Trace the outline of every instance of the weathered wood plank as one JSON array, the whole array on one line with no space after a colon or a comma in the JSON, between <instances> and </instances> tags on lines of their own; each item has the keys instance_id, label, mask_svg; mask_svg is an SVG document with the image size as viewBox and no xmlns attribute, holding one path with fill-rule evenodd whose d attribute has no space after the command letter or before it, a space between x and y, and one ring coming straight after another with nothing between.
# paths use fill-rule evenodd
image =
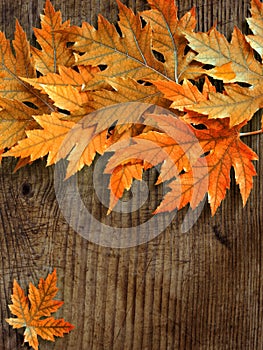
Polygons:
<instances>
[{"instance_id":1,"label":"weathered wood plank","mask_svg":"<svg viewBox=\"0 0 263 350\"><path fill-rule=\"evenodd\" d=\"M198 221L188 233L182 233L181 226L186 210L182 211L164 233L146 244L128 249L113 249L96 245L87 241L69 227L58 207L53 186L53 168L46 168L43 162L39 161L12 175L12 170L15 164L13 160L4 160L0 170L0 299L1 320L0 350L22 349L22 332L15 332L3 320L10 315L6 304L10 301L12 282L15 277L25 288L29 281L35 282L56 267L59 278L60 296L65 302L59 314L76 326L75 330L54 344L40 341L41 349L67 350L98 349L217 349L260 349L263 345L262 312L263 308L262 260L262 185L263 163L261 158L257 165L258 176L255 180L254 189L244 210L236 187L232 187L217 214L212 219L207 205ZM217 21L219 29L229 36L234 25L245 28L244 19L248 14L248 2L236 0L230 5L228 1L196 0L179 0L179 11L181 15L193 5L197 5L198 25L199 30L207 30ZM13 38L14 18L18 18L32 40L32 27L39 23L38 16L44 5L44 1L19 0L15 1L1 0L0 5L0 28L6 32L8 38ZM95 22L99 11L111 20L116 20L117 8L114 0L75 0L57 1L52 3L62 10L64 19L71 18L74 24L79 24L84 20ZM90 188L91 184L91 171L87 169L80 174L79 182L85 194L88 207L99 217L102 210ZM256 137L245 140L259 155L263 147L262 138ZM130 0L123 3L139 10L146 8L146 0ZM254 120L250 128L257 129L260 123Z\"/></svg>"}]
</instances>

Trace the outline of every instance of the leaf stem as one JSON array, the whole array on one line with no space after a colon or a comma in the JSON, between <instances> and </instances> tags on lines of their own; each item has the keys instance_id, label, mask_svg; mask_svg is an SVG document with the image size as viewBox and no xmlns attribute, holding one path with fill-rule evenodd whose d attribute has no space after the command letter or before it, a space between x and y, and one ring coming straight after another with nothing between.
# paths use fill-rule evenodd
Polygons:
<instances>
[{"instance_id":1,"label":"leaf stem","mask_svg":"<svg viewBox=\"0 0 263 350\"><path fill-rule=\"evenodd\" d=\"M255 135L263 133L263 129L259 129L259 130L249 132L241 133L240 132L240 137Z\"/></svg>"}]
</instances>

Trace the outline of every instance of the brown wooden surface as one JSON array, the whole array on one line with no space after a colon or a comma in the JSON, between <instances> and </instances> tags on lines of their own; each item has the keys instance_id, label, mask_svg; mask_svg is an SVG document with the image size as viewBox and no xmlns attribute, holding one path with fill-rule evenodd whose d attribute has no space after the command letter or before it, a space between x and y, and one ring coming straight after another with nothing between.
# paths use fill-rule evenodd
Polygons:
<instances>
[{"instance_id":1,"label":"brown wooden surface","mask_svg":"<svg viewBox=\"0 0 263 350\"><path fill-rule=\"evenodd\" d=\"M262 248L262 177L263 171L262 138L257 136L244 139L261 157L256 165L258 173L252 193L244 210L238 190L233 184L217 214L212 219L207 205L198 221L188 233L182 233L179 226L186 212L181 212L169 227L155 239L146 244L129 249L114 249L98 246L85 240L70 228L60 212L55 196L53 185L53 168L46 168L44 162L38 161L12 175L15 160L6 159L0 169L0 301L1 328L0 333L0 350L22 349L23 333L12 330L3 319L10 316L7 305L10 301L13 278L17 279L25 288L30 280L35 283L56 267L59 278L59 297L66 301L59 314L76 326L74 331L53 343L40 341L40 349L72 350L123 349L189 349L215 350L238 349L259 350L263 348L263 286L262 271L263 267ZM235 24L246 31L245 18L248 14L249 1L233 0L179 0L180 15L195 5L197 9L199 30L206 30L216 22L220 30L229 36ZM9 39L13 38L14 21L17 17L32 40L32 27L39 24L38 14L43 10L44 0L0 0L0 29L4 31ZM111 20L116 20L116 5L114 0L53 0L55 7L62 10L64 19L71 18L74 24L79 24L84 20L95 22L99 11ZM146 8L146 0L126 0L125 4L139 10ZM80 186L85 187L91 178L91 170L86 169L80 176ZM93 195L87 192L89 206L100 214L100 208ZM256 119L250 127L256 130L260 124Z\"/></svg>"}]
</instances>

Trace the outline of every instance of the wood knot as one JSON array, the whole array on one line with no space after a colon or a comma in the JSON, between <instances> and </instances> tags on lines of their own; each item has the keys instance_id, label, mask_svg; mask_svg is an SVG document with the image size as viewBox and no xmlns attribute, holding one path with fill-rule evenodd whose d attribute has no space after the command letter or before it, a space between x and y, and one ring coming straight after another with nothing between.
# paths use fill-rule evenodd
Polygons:
<instances>
[{"instance_id":1,"label":"wood knot","mask_svg":"<svg viewBox=\"0 0 263 350\"><path fill-rule=\"evenodd\" d=\"M34 192L32 190L32 185L29 183L26 182L22 184L22 186L21 191L23 196L31 198L33 196Z\"/></svg>"}]
</instances>

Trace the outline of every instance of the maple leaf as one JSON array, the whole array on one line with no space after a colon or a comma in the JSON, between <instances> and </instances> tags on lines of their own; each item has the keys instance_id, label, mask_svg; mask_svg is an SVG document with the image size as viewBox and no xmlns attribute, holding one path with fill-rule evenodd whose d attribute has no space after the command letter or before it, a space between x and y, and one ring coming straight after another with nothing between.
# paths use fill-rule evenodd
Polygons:
<instances>
[{"instance_id":1,"label":"maple leaf","mask_svg":"<svg viewBox=\"0 0 263 350\"><path fill-rule=\"evenodd\" d=\"M69 85L75 88L79 91L84 91L84 88L87 83L94 78L95 74L101 70L97 67L87 66L77 66L73 68L69 67L62 66L58 66L58 73L48 73L38 78L22 78L22 80L28 83L37 89L41 90L41 92L45 93L45 91L42 87L46 86L50 86L52 87L57 86L62 87L66 87Z\"/></svg>"},{"instance_id":2,"label":"maple leaf","mask_svg":"<svg viewBox=\"0 0 263 350\"><path fill-rule=\"evenodd\" d=\"M51 109L52 111L52 105L50 105L49 101L36 90L22 80L23 77L28 78L36 78L36 72L30 53L30 46L26 38L25 33L17 20L16 25L15 38L13 42L13 46L15 51L15 56L10 43L2 32L0 32L0 96L11 99L16 99L22 102L30 102L40 109L44 112Z\"/></svg>"},{"instance_id":3,"label":"maple leaf","mask_svg":"<svg viewBox=\"0 0 263 350\"><path fill-rule=\"evenodd\" d=\"M83 23L81 28L74 26L64 32L68 33L69 40L74 42L73 49L84 54L76 57L77 64L92 65L107 65L107 68L98 74L88 86L93 89L107 78L122 77L128 77L136 79L154 78L162 76L164 72L163 64L155 58L151 48L152 31L150 25L146 24L143 29L139 14L136 15L119 1L117 0L119 8L119 16L120 20L118 24L124 36L120 36L114 25L109 23L103 16L99 15L98 20L98 30L86 22Z\"/></svg>"},{"instance_id":4,"label":"maple leaf","mask_svg":"<svg viewBox=\"0 0 263 350\"><path fill-rule=\"evenodd\" d=\"M230 118L230 126L236 125L240 123L240 120L249 120L260 107L262 107L262 96L261 87L259 86L249 89L245 89L236 84L231 84L225 85L224 93L217 93L215 88L209 90L209 92L205 95L200 92L197 87L187 80L185 80L182 85L172 82L155 81L154 84L163 93L165 97L173 102L170 107L181 111L188 110L196 112L200 114L206 115L210 118Z\"/></svg>"},{"instance_id":5,"label":"maple leaf","mask_svg":"<svg viewBox=\"0 0 263 350\"><path fill-rule=\"evenodd\" d=\"M195 105L192 105L189 109L196 112L207 115L210 118L230 118L230 125L232 126L240 124L240 122L250 120L254 114L257 110L263 106L263 102L262 87L260 87L249 89L244 89L238 85L232 84L225 87L225 93L217 93L213 92L209 93L209 99L202 101Z\"/></svg>"},{"instance_id":6,"label":"maple leaf","mask_svg":"<svg viewBox=\"0 0 263 350\"><path fill-rule=\"evenodd\" d=\"M161 92L154 86L149 86L139 83L135 80L130 78L123 78L119 77L117 78L109 79L105 80L112 86L113 90L108 90L104 89L96 91L89 93L92 100L88 105L95 110L103 108L111 105L128 102L139 102L158 105L163 106L168 106L168 102L163 96Z\"/></svg>"},{"instance_id":7,"label":"maple leaf","mask_svg":"<svg viewBox=\"0 0 263 350\"><path fill-rule=\"evenodd\" d=\"M1 147L12 147L18 140L22 139L26 136L25 131L31 128L37 127L37 125L31 116L51 112L54 108L48 97L43 95L23 80L23 78L36 78L36 71L30 53L30 46L23 30L17 20L16 25L15 38L13 41L14 54L10 43L5 37L3 33L0 33L0 109L0 141Z\"/></svg>"},{"instance_id":8,"label":"maple leaf","mask_svg":"<svg viewBox=\"0 0 263 350\"><path fill-rule=\"evenodd\" d=\"M232 37L231 43L228 42L225 37L214 28L207 33L195 33L187 31L184 33L189 42L189 46L198 53L195 59L200 62L214 65L216 69L207 70L207 74L215 78L221 79L227 83L243 82L252 85L249 87L242 87L238 85L224 85L224 93L210 93L208 101L201 101L200 105L195 105L195 111L209 115L210 118L222 118L229 117L231 126L239 124L246 120L247 121L251 119L256 111L263 106L262 84L263 66L254 56L254 51L238 28L235 28ZM258 1L252 1L252 13L256 14L257 20L263 19L263 12ZM253 42L253 36L249 36L248 40ZM253 19L250 23L254 24Z\"/></svg>"},{"instance_id":9,"label":"maple leaf","mask_svg":"<svg viewBox=\"0 0 263 350\"><path fill-rule=\"evenodd\" d=\"M174 102L169 106L172 108L180 110L178 111L183 111L188 108L189 109L195 105L207 100L207 93L205 97L195 85L194 85L188 80L184 80L182 85L175 82L156 81L152 83L163 93L165 97ZM206 84L208 81L206 77ZM214 88L214 92L216 91Z\"/></svg>"},{"instance_id":10,"label":"maple leaf","mask_svg":"<svg viewBox=\"0 0 263 350\"><path fill-rule=\"evenodd\" d=\"M207 126L207 130L198 130L189 125L187 126L174 117L165 115L150 115L162 131L170 135L170 142L166 141L169 136L148 132L132 139L136 143L129 146L127 144L115 151L106 168L106 172L120 165L132 160L141 159L142 155L149 162L154 165L164 162L161 168L160 175L157 183L172 180L167 186L172 190L167 193L155 213L180 209L189 203L194 210L208 192L212 216L225 196L227 190L230 186L230 170L234 166L236 181L239 186L244 206L252 188L253 178L256 174L252 161L257 159L257 155L240 140L239 132L243 124L229 128L229 120L210 121L203 116L202 123ZM152 147L148 144L154 140ZM115 150L113 145L109 150Z\"/></svg>"},{"instance_id":11,"label":"maple leaf","mask_svg":"<svg viewBox=\"0 0 263 350\"><path fill-rule=\"evenodd\" d=\"M0 85L0 93L2 97L11 98L17 98L21 100L27 100L35 103L35 96L32 95L26 85L18 78L22 76L27 77L36 77L36 74L32 59L30 56L30 46L26 38L26 35L18 21L16 21L15 41L13 41L13 45L16 55L13 53L10 41L6 39L4 33L0 32L0 54L1 58L0 63L0 72L1 76Z\"/></svg>"},{"instance_id":12,"label":"maple leaf","mask_svg":"<svg viewBox=\"0 0 263 350\"><path fill-rule=\"evenodd\" d=\"M129 103L121 103L117 105L109 106L93 112L84 117L72 128L63 142L60 149L57 160L68 157L69 163L67 169L67 178L71 176L83 167L85 163L83 160L83 155L85 154L85 150L89 147L89 143L96 137L99 142L93 149L104 149L108 146L106 143L106 132L117 120L119 125L123 124L140 123L144 112L151 107L151 105L138 102L131 102ZM104 145L101 145L101 139L100 134L102 134Z\"/></svg>"},{"instance_id":13,"label":"maple leaf","mask_svg":"<svg viewBox=\"0 0 263 350\"><path fill-rule=\"evenodd\" d=\"M121 36L117 31L114 25L110 24L104 17L98 16L98 28L97 30L89 24L84 22L81 28L74 26L64 31L67 35L69 40L74 42L73 49L82 55L76 55L77 64L92 65L104 65L107 67L97 74L86 87L93 90L98 88L103 84L105 80L119 77L132 78L136 80L181 80L185 77L197 78L204 73L199 63L193 63L196 54L191 50L185 56L184 53L187 43L180 29L195 28L195 12L193 9L178 21L177 10L173 0L166 1L160 0L148 0L153 9L136 15L127 7L117 0L119 8L119 19L118 26L121 32ZM164 63L160 60L155 58L154 49L166 58ZM146 25L142 26L140 15L147 21ZM161 35L163 39L161 44L159 40Z\"/></svg>"},{"instance_id":14,"label":"maple leaf","mask_svg":"<svg viewBox=\"0 0 263 350\"><path fill-rule=\"evenodd\" d=\"M236 26L232 35L231 43L229 43L225 37L214 28L213 28L207 33L201 33L187 32L185 35L189 42L189 46L198 53L194 59L205 64L213 65L217 67L222 66L227 67L224 65L230 62L232 69L235 74L234 79L227 79L227 82L231 82L236 81L241 82L245 82L249 84L256 84L261 78L263 69L261 64L255 59L253 50L247 42L245 37ZM209 75L209 69L205 72ZM215 76L217 75L213 74L211 75Z\"/></svg>"},{"instance_id":15,"label":"maple leaf","mask_svg":"<svg viewBox=\"0 0 263 350\"><path fill-rule=\"evenodd\" d=\"M54 8L49 0L47 0L44 11L46 15L41 15L41 29L35 28L34 33L38 42L42 49L43 50L39 50L34 47L31 48L33 57L35 62L35 66L37 70L43 74L47 74L49 72L57 72L58 65L62 65L68 67L72 66L75 61L73 53L71 49L67 47L67 41L60 32L65 29L70 27L69 21L62 23L62 19L60 11L55 12Z\"/></svg>"},{"instance_id":16,"label":"maple leaf","mask_svg":"<svg viewBox=\"0 0 263 350\"><path fill-rule=\"evenodd\" d=\"M71 112L71 116L77 117L79 118L83 116L92 111L93 110L88 108L88 103L91 99L88 93L81 92L77 89L71 85L63 86L65 87L54 85L53 86L47 85L41 85L42 88L54 102L55 106L60 108Z\"/></svg>"},{"instance_id":17,"label":"maple leaf","mask_svg":"<svg viewBox=\"0 0 263 350\"><path fill-rule=\"evenodd\" d=\"M12 304L9 305L10 311L18 318L9 318L5 320L14 328L21 328L25 327L24 336L24 341L29 343L29 345L33 347L34 350L37 350L39 345L37 336L39 336L46 340L55 341L54 336L64 337L64 333L68 333L75 327L62 319L56 319L49 316L55 312L63 305L62 301L53 300L58 291L56 284L57 280L56 269L50 274L49 274L45 280L41 278L37 289L31 282L29 285L29 293L27 298L23 290L15 279L13 285ZM44 319L41 317L47 317Z\"/></svg>"},{"instance_id":18,"label":"maple leaf","mask_svg":"<svg viewBox=\"0 0 263 350\"><path fill-rule=\"evenodd\" d=\"M62 143L64 139L71 129L76 123L68 121L61 120L61 115L58 113L53 113L49 115L34 116L35 121L44 129L40 129L30 130L26 131L27 138L24 139L18 142L19 143L10 150L4 154L5 157L10 156L25 158L29 158L31 162L39 158L41 158L48 154L47 165L53 164L56 162L58 153L60 149Z\"/></svg>"},{"instance_id":19,"label":"maple leaf","mask_svg":"<svg viewBox=\"0 0 263 350\"><path fill-rule=\"evenodd\" d=\"M123 196L124 190L129 190L131 187L134 179L140 180L142 179L143 169L144 169L143 162L137 160L135 161L130 161L129 163L121 164L113 169L115 170L108 172L111 174L109 186L110 192L110 201L109 205L108 214L113 210L119 199ZM107 173L107 171L104 172Z\"/></svg>"},{"instance_id":20,"label":"maple leaf","mask_svg":"<svg viewBox=\"0 0 263 350\"><path fill-rule=\"evenodd\" d=\"M111 174L109 187L111 191L110 198L109 211L111 211L125 189L130 189L132 182L134 178L141 180L141 172L159 164L163 163L161 168L159 177L156 184L170 180L181 172L191 168L191 163L195 161L203 152L191 128L184 122L177 118L170 116L164 116L164 122L161 126L167 133L151 130L144 129L144 132L136 136L131 139L125 138L120 142L113 144L106 150L110 152L114 151L115 153L110 159L105 169L105 173ZM145 116L146 123L153 117L154 121L156 117L151 116Z\"/></svg>"},{"instance_id":21,"label":"maple leaf","mask_svg":"<svg viewBox=\"0 0 263 350\"><path fill-rule=\"evenodd\" d=\"M37 123L35 121L32 117L33 114L38 114L38 111L34 109L27 106L21 102L16 100L5 99L0 97L0 106L3 108L0 111L0 148L4 148L13 146L18 141L26 137L26 130L37 127Z\"/></svg>"},{"instance_id":22,"label":"maple leaf","mask_svg":"<svg viewBox=\"0 0 263 350\"><path fill-rule=\"evenodd\" d=\"M178 9L173 0L147 0L152 9L139 14L149 23L150 23L153 30L153 49L157 52L161 53L164 57L164 62L165 74L171 79L178 82L186 78L196 79L202 75L205 71L196 62L194 63L195 54L191 51L185 54L185 50L187 45L187 41L182 33L182 29L193 31L196 25L195 9L194 8L188 12L179 20L177 16Z\"/></svg>"},{"instance_id":23,"label":"maple leaf","mask_svg":"<svg viewBox=\"0 0 263 350\"><path fill-rule=\"evenodd\" d=\"M161 212L175 207L171 200L172 195L176 203L176 193L178 193L178 185L177 181L182 182L183 190L183 198L194 191L198 199L198 202L194 195L193 202L187 198L193 209L205 195L203 181L208 181L208 198L213 216L221 202L224 198L226 193L226 189L230 188L230 170L234 166L236 182L239 186L244 206L246 202L253 185L253 176L257 175L251 160L258 160L257 155L247 146L240 140L239 131L245 123L229 128L229 121L225 119L216 122L203 119L202 122L209 128L206 130L195 130L195 134L206 156L198 159L196 163L191 162L192 167L192 171L186 172L180 176L180 180L176 180L173 184L168 186L173 189L167 196L156 212ZM179 209L183 206L178 206Z\"/></svg>"},{"instance_id":24,"label":"maple leaf","mask_svg":"<svg viewBox=\"0 0 263 350\"><path fill-rule=\"evenodd\" d=\"M90 93L84 91L85 84L89 82L99 70L97 67L85 66L77 66L78 70L71 68L62 66L58 66L58 73L48 73L45 75L35 79L22 79L48 96L53 102L56 107L69 111L71 115L66 118L76 122L82 118L81 117L94 110L94 107L89 102L93 99Z\"/></svg>"}]
</instances>

